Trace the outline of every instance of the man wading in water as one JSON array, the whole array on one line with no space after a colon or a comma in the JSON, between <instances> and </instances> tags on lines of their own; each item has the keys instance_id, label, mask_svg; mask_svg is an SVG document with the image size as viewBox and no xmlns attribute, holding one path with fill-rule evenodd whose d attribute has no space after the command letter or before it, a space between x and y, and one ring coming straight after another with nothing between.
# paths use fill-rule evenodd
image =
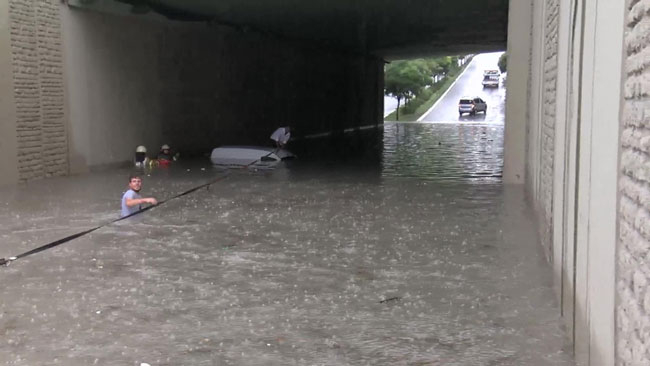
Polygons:
<instances>
[{"instance_id":1,"label":"man wading in water","mask_svg":"<svg viewBox=\"0 0 650 366\"><path fill-rule=\"evenodd\" d=\"M137 175L131 175L129 178L129 189L124 194L122 198L121 205L121 213L120 217L124 217L132 214L141 210L141 205L144 203L148 203L153 205L157 205L157 201L154 197L142 198L139 194L142 184L142 179Z\"/></svg>"},{"instance_id":2,"label":"man wading in water","mask_svg":"<svg viewBox=\"0 0 650 366\"><path fill-rule=\"evenodd\" d=\"M277 149L284 148L288 142L290 138L291 134L290 133L290 127L288 126L284 126L286 127L281 127L275 130L270 137L270 139L274 141Z\"/></svg>"}]
</instances>

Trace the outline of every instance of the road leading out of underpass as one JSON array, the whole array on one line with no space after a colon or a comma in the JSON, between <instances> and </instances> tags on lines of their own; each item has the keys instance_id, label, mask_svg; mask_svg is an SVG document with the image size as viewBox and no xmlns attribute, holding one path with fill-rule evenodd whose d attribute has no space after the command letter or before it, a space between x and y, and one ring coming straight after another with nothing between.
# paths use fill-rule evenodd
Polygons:
<instances>
[{"instance_id":1,"label":"road leading out of underpass","mask_svg":"<svg viewBox=\"0 0 650 366\"><path fill-rule=\"evenodd\" d=\"M397 105L397 99L391 96L384 96L384 117L388 116L391 113L396 109Z\"/></svg>"},{"instance_id":2,"label":"road leading out of underpass","mask_svg":"<svg viewBox=\"0 0 650 366\"><path fill-rule=\"evenodd\" d=\"M505 85L502 81L497 88L483 88L482 84L483 76L483 71L487 69L498 69L498 60L502 52L481 54L475 56L464 72L457 80L444 96L437 103L437 104L420 119L421 122L484 123L499 123L503 124L505 120ZM488 108L486 114L480 113L472 116L465 114L459 117L458 110L458 103L461 97L475 97L476 95L486 101Z\"/></svg>"}]
</instances>

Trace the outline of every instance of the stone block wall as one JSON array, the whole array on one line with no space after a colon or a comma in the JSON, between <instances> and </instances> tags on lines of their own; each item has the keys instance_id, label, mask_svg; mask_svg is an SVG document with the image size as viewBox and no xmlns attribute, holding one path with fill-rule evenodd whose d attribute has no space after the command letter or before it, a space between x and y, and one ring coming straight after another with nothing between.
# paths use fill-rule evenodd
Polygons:
<instances>
[{"instance_id":1,"label":"stone block wall","mask_svg":"<svg viewBox=\"0 0 650 366\"><path fill-rule=\"evenodd\" d=\"M623 113L621 131L619 226L617 273L617 315L616 319L617 343L617 365L624 366L650 365L650 113L650 0L627 0L626 18Z\"/></svg>"},{"instance_id":2,"label":"stone block wall","mask_svg":"<svg viewBox=\"0 0 650 366\"><path fill-rule=\"evenodd\" d=\"M558 52L558 34L559 0L545 0L545 18L543 22L544 30L543 53L543 62L542 107L540 144L541 152L540 173L541 177L540 182L540 236L546 252L550 253L552 242L553 189L553 175L554 147L556 116L556 95L558 68L557 56Z\"/></svg>"},{"instance_id":3,"label":"stone block wall","mask_svg":"<svg viewBox=\"0 0 650 366\"><path fill-rule=\"evenodd\" d=\"M64 95L63 61L58 0L9 0L10 38L12 58L14 93L17 121L16 120L18 174L20 181L67 174L68 170L66 127Z\"/></svg>"}]
</instances>

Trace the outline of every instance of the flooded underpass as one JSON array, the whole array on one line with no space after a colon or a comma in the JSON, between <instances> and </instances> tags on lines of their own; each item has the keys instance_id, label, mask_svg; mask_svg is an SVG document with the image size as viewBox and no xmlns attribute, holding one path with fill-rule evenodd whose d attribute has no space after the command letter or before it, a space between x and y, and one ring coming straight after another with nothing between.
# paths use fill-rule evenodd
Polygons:
<instances>
[{"instance_id":1,"label":"flooded underpass","mask_svg":"<svg viewBox=\"0 0 650 366\"><path fill-rule=\"evenodd\" d=\"M563 333L552 287L551 270L539 248L531 215L520 187L502 186L503 124L387 124L379 133L378 150L357 159L341 159L333 152L343 150L325 140L320 154L304 152L304 145L298 159L268 171L214 169L207 159L177 163L167 169L158 168L144 175L143 194L165 199L207 182L214 184L56 247L20 259L0 269L2 284L0 308L0 363L10 365L405 365L572 365L571 357L563 349ZM0 201L0 257L10 257L63 237L109 222L117 217L130 170L125 168L35 182L3 189Z\"/></svg>"}]
</instances>

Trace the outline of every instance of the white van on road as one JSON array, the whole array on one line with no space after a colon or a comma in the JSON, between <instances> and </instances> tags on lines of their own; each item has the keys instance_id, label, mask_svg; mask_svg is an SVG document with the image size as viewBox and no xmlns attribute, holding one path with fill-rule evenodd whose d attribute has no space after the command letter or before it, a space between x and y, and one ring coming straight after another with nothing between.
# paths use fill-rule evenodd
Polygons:
<instances>
[{"instance_id":1,"label":"white van on road","mask_svg":"<svg viewBox=\"0 0 650 366\"><path fill-rule=\"evenodd\" d=\"M500 71L495 69L486 69L483 74L484 78L486 76L500 76Z\"/></svg>"},{"instance_id":2,"label":"white van on road","mask_svg":"<svg viewBox=\"0 0 650 366\"><path fill-rule=\"evenodd\" d=\"M497 75L486 75L483 80L482 83L483 87L490 87L497 88L499 87L500 77Z\"/></svg>"}]
</instances>

